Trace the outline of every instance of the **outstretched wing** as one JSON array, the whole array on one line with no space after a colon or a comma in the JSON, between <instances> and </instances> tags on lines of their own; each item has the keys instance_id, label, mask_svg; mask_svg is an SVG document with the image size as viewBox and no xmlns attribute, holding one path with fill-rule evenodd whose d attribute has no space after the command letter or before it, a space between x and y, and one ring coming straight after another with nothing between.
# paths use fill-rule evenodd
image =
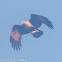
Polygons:
<instances>
[{"instance_id":1,"label":"outstretched wing","mask_svg":"<svg viewBox=\"0 0 62 62\"><path fill-rule=\"evenodd\" d=\"M15 51L15 49L18 50L19 49L20 51L21 43L21 37L25 32L25 30L22 25L14 25L12 29L12 31L10 37L10 42L12 46L14 49Z\"/></svg>"},{"instance_id":2,"label":"outstretched wing","mask_svg":"<svg viewBox=\"0 0 62 62\"><path fill-rule=\"evenodd\" d=\"M41 26L42 22L39 16L40 15L32 14L31 15L31 19L28 21L36 28L37 28Z\"/></svg>"},{"instance_id":3,"label":"outstretched wing","mask_svg":"<svg viewBox=\"0 0 62 62\"><path fill-rule=\"evenodd\" d=\"M23 24L21 25L14 25L12 29L12 31L10 37L10 42L12 46L14 49L15 51L15 49L18 50L19 49L20 51L21 43L21 36L24 34L26 34L30 32L31 31L28 31L24 28Z\"/></svg>"},{"instance_id":4,"label":"outstretched wing","mask_svg":"<svg viewBox=\"0 0 62 62\"><path fill-rule=\"evenodd\" d=\"M52 23L47 17L41 16L40 17L40 18L42 22L43 23L47 25L50 29L54 29L54 27Z\"/></svg>"},{"instance_id":5,"label":"outstretched wing","mask_svg":"<svg viewBox=\"0 0 62 62\"><path fill-rule=\"evenodd\" d=\"M36 28L40 27L42 23L46 24L49 28L53 29L54 27L51 21L49 21L49 19L43 16L38 15L34 14L31 14L31 19L28 21Z\"/></svg>"},{"instance_id":6,"label":"outstretched wing","mask_svg":"<svg viewBox=\"0 0 62 62\"><path fill-rule=\"evenodd\" d=\"M12 29L12 31L10 37L10 42L12 46L12 49L13 47L15 51L15 49L18 50L19 49L20 51L21 43L21 36L22 32L20 30L21 26L19 25L14 25Z\"/></svg>"},{"instance_id":7,"label":"outstretched wing","mask_svg":"<svg viewBox=\"0 0 62 62\"><path fill-rule=\"evenodd\" d=\"M12 49L13 47L15 51L15 49L18 50L19 49L20 51L21 43L21 38L18 39L18 41L16 40L11 36L10 37L10 42L12 46Z\"/></svg>"}]
</instances>

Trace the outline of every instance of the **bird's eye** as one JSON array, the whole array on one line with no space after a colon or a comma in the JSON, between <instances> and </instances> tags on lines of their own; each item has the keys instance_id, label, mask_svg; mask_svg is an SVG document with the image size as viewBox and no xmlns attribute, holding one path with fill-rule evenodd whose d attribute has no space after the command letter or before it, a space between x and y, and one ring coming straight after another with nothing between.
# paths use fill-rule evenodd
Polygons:
<instances>
[{"instance_id":1,"label":"bird's eye","mask_svg":"<svg viewBox=\"0 0 62 62\"><path fill-rule=\"evenodd\" d=\"M26 22L24 21L21 23L24 24Z\"/></svg>"}]
</instances>

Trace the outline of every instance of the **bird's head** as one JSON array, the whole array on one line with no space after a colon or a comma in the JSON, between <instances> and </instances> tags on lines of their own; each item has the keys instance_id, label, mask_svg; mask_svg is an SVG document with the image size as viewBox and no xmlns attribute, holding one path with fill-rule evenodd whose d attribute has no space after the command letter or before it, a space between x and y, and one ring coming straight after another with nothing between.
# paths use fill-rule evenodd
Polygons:
<instances>
[{"instance_id":1,"label":"bird's head","mask_svg":"<svg viewBox=\"0 0 62 62\"><path fill-rule=\"evenodd\" d=\"M23 21L22 24L25 24L27 22Z\"/></svg>"}]
</instances>

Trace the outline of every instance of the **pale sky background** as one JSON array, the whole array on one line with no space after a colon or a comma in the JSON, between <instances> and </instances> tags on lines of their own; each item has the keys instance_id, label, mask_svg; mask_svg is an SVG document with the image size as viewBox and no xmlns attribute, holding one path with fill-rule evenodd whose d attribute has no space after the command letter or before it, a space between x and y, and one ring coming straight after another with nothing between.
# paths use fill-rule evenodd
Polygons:
<instances>
[{"instance_id":1,"label":"pale sky background","mask_svg":"<svg viewBox=\"0 0 62 62\"><path fill-rule=\"evenodd\" d=\"M22 58L28 60L25 62L62 62L62 27L61 29L62 25L62 0L0 0L0 59L20 59ZM30 19L31 15L29 14L36 14L40 15L45 16L52 22L54 26L54 30L49 29L46 25L43 24L39 29L43 31L44 33L44 35L37 39L35 38L30 34L29 34L22 36L22 43L21 41L22 45L21 50L17 52L16 50L15 52L11 46L10 41L10 35L12 27L15 24L21 24L22 21L26 21Z\"/></svg>"}]
</instances>

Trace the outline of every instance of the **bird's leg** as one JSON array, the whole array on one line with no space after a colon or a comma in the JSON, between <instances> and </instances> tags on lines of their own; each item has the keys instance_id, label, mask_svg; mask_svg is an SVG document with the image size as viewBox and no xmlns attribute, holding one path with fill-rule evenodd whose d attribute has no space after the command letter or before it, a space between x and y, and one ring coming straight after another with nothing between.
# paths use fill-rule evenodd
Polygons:
<instances>
[{"instance_id":1,"label":"bird's leg","mask_svg":"<svg viewBox=\"0 0 62 62\"><path fill-rule=\"evenodd\" d=\"M39 30L33 29L37 32L39 32Z\"/></svg>"},{"instance_id":2,"label":"bird's leg","mask_svg":"<svg viewBox=\"0 0 62 62\"><path fill-rule=\"evenodd\" d=\"M32 31L31 34L36 33L34 32L39 32L39 30L33 29L36 31Z\"/></svg>"}]
</instances>

